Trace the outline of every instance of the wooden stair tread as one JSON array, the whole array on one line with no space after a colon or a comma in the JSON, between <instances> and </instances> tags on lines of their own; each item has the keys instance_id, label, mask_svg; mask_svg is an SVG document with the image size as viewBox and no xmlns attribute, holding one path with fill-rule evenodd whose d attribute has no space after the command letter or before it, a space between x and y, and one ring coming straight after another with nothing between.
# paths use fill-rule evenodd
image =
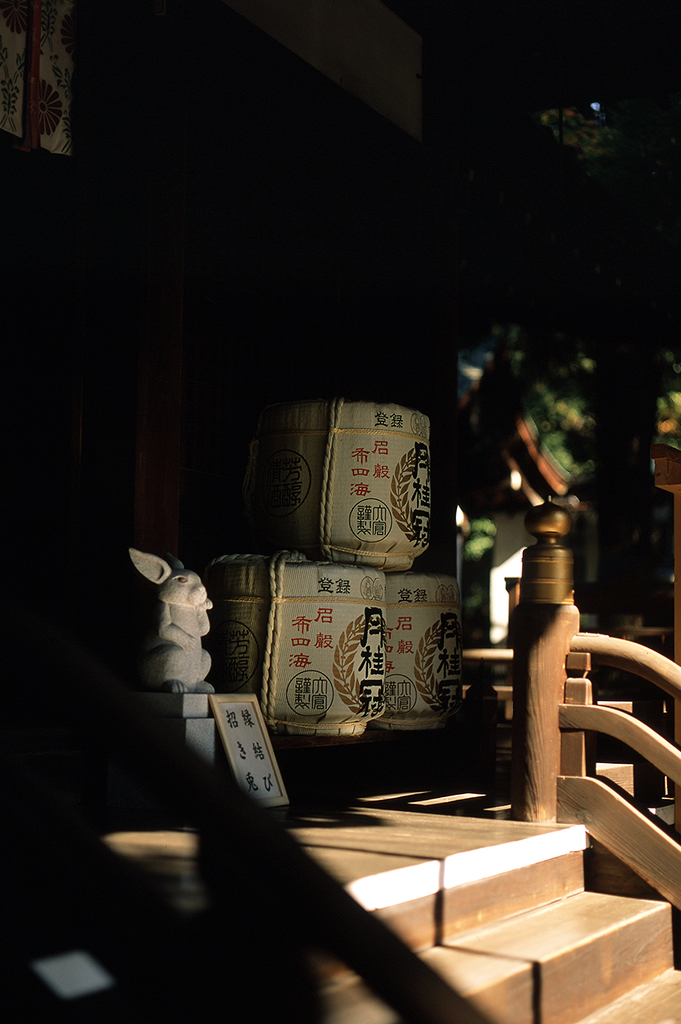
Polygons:
<instances>
[{"instance_id":1,"label":"wooden stair tread","mask_svg":"<svg viewBox=\"0 0 681 1024\"><path fill-rule=\"evenodd\" d=\"M641 900L589 892L583 892L562 901L538 908L467 933L455 940L457 947L479 952L499 954L512 950L515 956L527 958L537 963L546 963L565 951L579 948L593 941L595 937L603 937L619 933L622 928L651 921L655 933L662 931L666 933L671 926L670 905L661 901Z\"/></svg>"},{"instance_id":2,"label":"wooden stair tread","mask_svg":"<svg viewBox=\"0 0 681 1024\"><path fill-rule=\"evenodd\" d=\"M460 935L454 940L419 953L420 957L460 993L498 1024L577 1024L628 992L632 986L653 992L658 978L679 997L672 971L671 920L669 904L582 892L567 899ZM337 1024L350 1019L362 1024L395 1024L400 1019L365 987L354 975L330 983L323 989L324 1024ZM594 1019L593 1024L629 1024L621 1018ZM658 1024L681 1024L681 1017L661 1018ZM654 1024L651 1019L632 1017L632 1024ZM672 1005L671 995L665 1004Z\"/></svg>"},{"instance_id":3,"label":"wooden stair tread","mask_svg":"<svg viewBox=\"0 0 681 1024\"><path fill-rule=\"evenodd\" d=\"M435 947L420 954L422 959L463 996L471 1001L476 1008L486 1013L498 1024L533 1024L533 979L532 964L506 956L481 956L467 951ZM322 991L323 1009L323 1024L344 1024L348 1021L355 1021L359 1024L402 1024L401 1019L394 1010L373 994L355 974L326 986Z\"/></svg>"},{"instance_id":4,"label":"wooden stair tread","mask_svg":"<svg viewBox=\"0 0 681 1024\"><path fill-rule=\"evenodd\" d=\"M489 1015L500 1024L525 1021L531 1024L533 1017L533 969L531 964L522 959L507 955L501 956L480 956L471 952L439 946L423 953L423 959L453 987L474 1004L476 1008Z\"/></svg>"},{"instance_id":5,"label":"wooden stair tread","mask_svg":"<svg viewBox=\"0 0 681 1024\"><path fill-rule=\"evenodd\" d=\"M334 818L306 819L288 825L289 831L311 856L344 885L365 909L372 910L432 895L439 891L581 850L588 844L583 826L541 825L505 820L468 818L451 815L359 807Z\"/></svg>"},{"instance_id":6,"label":"wooden stair tread","mask_svg":"<svg viewBox=\"0 0 681 1024\"><path fill-rule=\"evenodd\" d=\"M500 819L473 818L439 813L427 813L360 806L336 815L301 818L289 824L287 829L305 846L334 846L338 848L383 851L421 857L440 858L454 854L516 842L522 839L552 835L557 836L574 826L559 824L538 824Z\"/></svg>"},{"instance_id":7,"label":"wooden stair tread","mask_svg":"<svg viewBox=\"0 0 681 1024\"><path fill-rule=\"evenodd\" d=\"M609 1003L633 987L650 981L673 967L670 905L662 902L584 892L556 904L537 909L457 937L447 945L481 954L501 955L505 952L534 965L539 978L537 993L541 1020L554 1024L573 1024Z\"/></svg>"},{"instance_id":8,"label":"wooden stair tread","mask_svg":"<svg viewBox=\"0 0 681 1024\"><path fill-rule=\"evenodd\" d=\"M579 1024L681 1024L681 972L677 970L670 970L652 982L639 986L590 1016L582 1020Z\"/></svg>"},{"instance_id":9,"label":"wooden stair tread","mask_svg":"<svg viewBox=\"0 0 681 1024\"><path fill-rule=\"evenodd\" d=\"M289 824L294 835L350 891L375 910L428 964L479 1010L499 1024L635 1024L681 1024L681 982L672 967L671 912L667 903L583 891L582 850L587 840L582 826L535 826L495 819L468 819L453 815L357 808L340 820L303 818ZM397 1014L375 997L348 968L337 969L321 957L319 963L325 1024L399 1024ZM185 883L195 872L196 838L192 833L117 833L106 840L113 850L142 862L158 877L171 881L176 874ZM391 898L377 899L381 884L393 886ZM197 892L191 902L200 905Z\"/></svg>"}]
</instances>

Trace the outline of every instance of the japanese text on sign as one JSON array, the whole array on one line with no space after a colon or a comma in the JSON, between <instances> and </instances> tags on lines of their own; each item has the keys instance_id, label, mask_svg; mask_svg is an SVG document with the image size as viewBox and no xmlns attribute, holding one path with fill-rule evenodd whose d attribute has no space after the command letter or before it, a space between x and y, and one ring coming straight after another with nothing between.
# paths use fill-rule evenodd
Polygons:
<instances>
[{"instance_id":1,"label":"japanese text on sign","mask_svg":"<svg viewBox=\"0 0 681 1024\"><path fill-rule=\"evenodd\" d=\"M288 803L288 799L271 748L264 724L254 697L250 696L232 700L224 696L210 695L209 700L214 713L231 767L240 788L255 798L274 804Z\"/></svg>"}]
</instances>

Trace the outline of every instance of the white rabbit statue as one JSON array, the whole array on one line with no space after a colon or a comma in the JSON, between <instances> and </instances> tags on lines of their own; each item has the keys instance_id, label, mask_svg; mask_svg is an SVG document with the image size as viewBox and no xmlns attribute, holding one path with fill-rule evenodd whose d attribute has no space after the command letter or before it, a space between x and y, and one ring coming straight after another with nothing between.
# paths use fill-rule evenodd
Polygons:
<instances>
[{"instance_id":1,"label":"white rabbit statue","mask_svg":"<svg viewBox=\"0 0 681 1024\"><path fill-rule=\"evenodd\" d=\"M213 605L200 578L195 572L185 569L182 562L170 555L164 558L129 547L130 556L134 565L145 578L158 585L154 624L143 644L138 666L141 681L150 690L177 693L213 693L215 688L205 680L211 665L210 653L202 649L201 638L209 632L210 625L207 612Z\"/></svg>"}]
</instances>

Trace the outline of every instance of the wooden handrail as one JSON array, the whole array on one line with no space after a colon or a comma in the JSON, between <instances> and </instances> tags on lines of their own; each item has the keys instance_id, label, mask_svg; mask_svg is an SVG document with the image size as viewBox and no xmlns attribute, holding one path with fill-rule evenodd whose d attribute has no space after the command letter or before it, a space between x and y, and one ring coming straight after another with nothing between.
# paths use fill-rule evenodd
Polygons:
<instances>
[{"instance_id":1,"label":"wooden handrail","mask_svg":"<svg viewBox=\"0 0 681 1024\"><path fill-rule=\"evenodd\" d=\"M617 639L599 634L579 633L572 638L571 651L590 654L593 663L604 665L633 673L656 685L675 700L675 740L681 747L681 666L668 658L642 645L630 641ZM677 831L681 833L681 800L677 799L675 807L675 824Z\"/></svg>"},{"instance_id":2,"label":"wooden handrail","mask_svg":"<svg viewBox=\"0 0 681 1024\"><path fill-rule=\"evenodd\" d=\"M571 653L590 653L594 664L599 664L629 672L657 685L674 698L681 699L681 667L665 656L636 642L615 638L604 634L588 633L578 633L571 639L570 648ZM512 648L465 648L462 653L464 663L484 662L489 663L512 663L514 652Z\"/></svg>"},{"instance_id":3,"label":"wooden handrail","mask_svg":"<svg viewBox=\"0 0 681 1024\"><path fill-rule=\"evenodd\" d=\"M643 677L674 698L677 714L677 742L681 736L681 666L643 645L603 635L579 632L579 612L574 605L572 555L559 541L569 532L569 517L550 502L529 512L524 520L528 532L538 538L535 546L525 549L519 602L511 617L510 632L514 638L513 667L514 712L512 746L511 805L515 818L533 821L555 820L586 825L590 834L681 909L681 847L633 806L598 779L586 777L592 747L588 734L599 730L611 734L639 752L677 783L677 794L681 789L681 752L647 727L622 713L592 705L591 683L584 677L592 663L605 665ZM681 799L676 801L676 826L681 832ZM568 671L577 671L580 677L568 678Z\"/></svg>"},{"instance_id":4,"label":"wooden handrail","mask_svg":"<svg viewBox=\"0 0 681 1024\"><path fill-rule=\"evenodd\" d=\"M573 638L570 645L570 651L574 653L590 653L593 664L600 664L635 674L658 686L675 699L681 699L681 667L663 655L635 642L611 637L603 634L577 633Z\"/></svg>"},{"instance_id":5,"label":"wooden handrail","mask_svg":"<svg viewBox=\"0 0 681 1024\"><path fill-rule=\"evenodd\" d=\"M623 742L642 756L681 787L681 751L658 734L651 728L625 712L597 705L570 705L559 706L559 722L561 729L578 730L589 730L605 733Z\"/></svg>"},{"instance_id":6,"label":"wooden handrail","mask_svg":"<svg viewBox=\"0 0 681 1024\"><path fill-rule=\"evenodd\" d=\"M462 654L464 663L480 662L495 663L507 663L513 661L513 649L507 648L464 648Z\"/></svg>"}]
</instances>

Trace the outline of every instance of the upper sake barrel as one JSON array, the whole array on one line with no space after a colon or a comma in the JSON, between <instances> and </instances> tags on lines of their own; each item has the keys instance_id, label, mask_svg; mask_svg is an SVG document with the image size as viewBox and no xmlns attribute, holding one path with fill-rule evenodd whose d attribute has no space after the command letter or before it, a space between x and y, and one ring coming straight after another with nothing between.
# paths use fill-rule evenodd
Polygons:
<instances>
[{"instance_id":1,"label":"upper sake barrel","mask_svg":"<svg viewBox=\"0 0 681 1024\"><path fill-rule=\"evenodd\" d=\"M251 449L244 487L245 508L258 544L267 553L286 548L303 552L307 558L372 566L387 572L408 570L416 557L428 548L431 505L429 418L418 411L389 403L355 402L333 399L271 405L262 411Z\"/></svg>"}]
</instances>

